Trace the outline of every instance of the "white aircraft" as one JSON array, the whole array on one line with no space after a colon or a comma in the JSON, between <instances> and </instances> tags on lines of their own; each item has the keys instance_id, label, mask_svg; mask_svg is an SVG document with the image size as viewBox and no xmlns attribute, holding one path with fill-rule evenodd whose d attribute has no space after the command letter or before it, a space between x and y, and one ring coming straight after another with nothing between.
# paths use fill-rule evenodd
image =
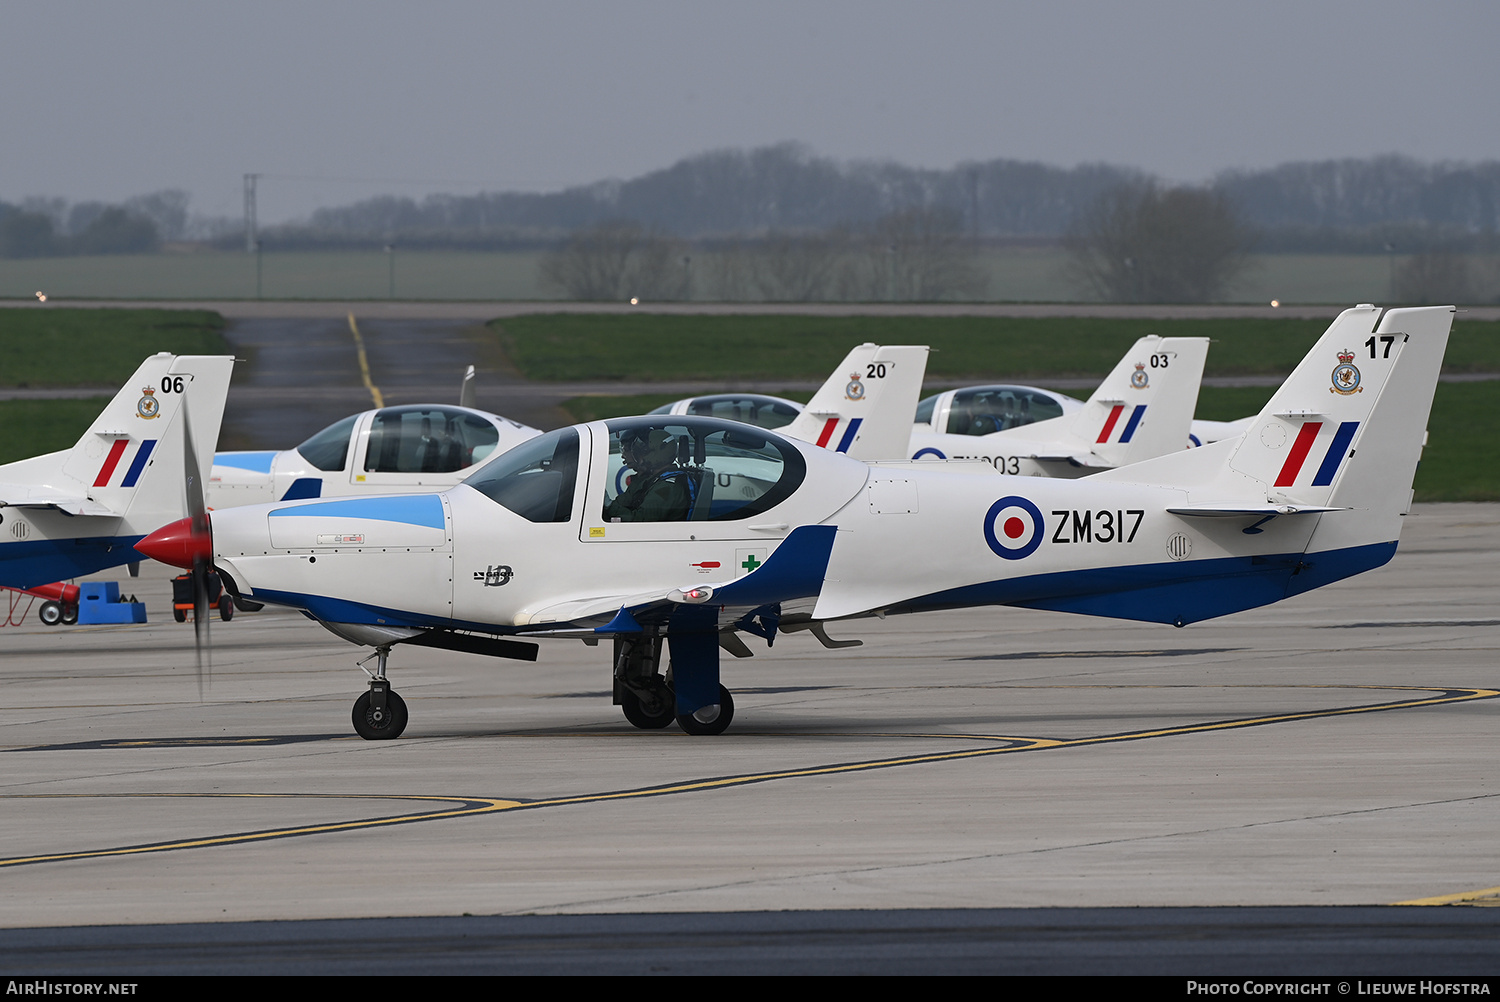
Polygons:
<instances>
[{"instance_id":1,"label":"white aircraft","mask_svg":"<svg viewBox=\"0 0 1500 1002\"><path fill-rule=\"evenodd\" d=\"M868 462L905 459L910 429L907 417L915 408L923 380L929 348L925 346L894 346L866 343L853 348L800 413L780 430L784 435Z\"/></svg>"},{"instance_id":2,"label":"white aircraft","mask_svg":"<svg viewBox=\"0 0 1500 1002\"><path fill-rule=\"evenodd\" d=\"M1189 437L1189 447L1198 447L1241 435L1251 427L1255 420L1256 415L1250 415L1243 418L1228 422L1198 419L1194 419Z\"/></svg>"},{"instance_id":3,"label":"white aircraft","mask_svg":"<svg viewBox=\"0 0 1500 1002\"><path fill-rule=\"evenodd\" d=\"M692 415L732 420L769 429L778 429L790 424L804 409L803 403L764 394L727 392L683 399L663 405L649 412L653 415Z\"/></svg>"},{"instance_id":4,"label":"white aircraft","mask_svg":"<svg viewBox=\"0 0 1500 1002\"><path fill-rule=\"evenodd\" d=\"M244 451L216 453L208 480L206 505L213 509L266 502L359 494L429 491L453 486L472 474L488 459L542 433L537 429L470 407L433 404L396 406L367 411L340 420L292 449L281 451Z\"/></svg>"},{"instance_id":5,"label":"white aircraft","mask_svg":"<svg viewBox=\"0 0 1500 1002\"><path fill-rule=\"evenodd\" d=\"M652 415L692 415L731 420L768 429L780 429L785 435L872 462L905 459L909 425L903 416L911 412L919 395L929 350L927 346L883 346L867 343L855 347L837 366L807 405L779 397L750 393L721 393L677 400L648 412Z\"/></svg>"},{"instance_id":6,"label":"white aircraft","mask_svg":"<svg viewBox=\"0 0 1500 1002\"><path fill-rule=\"evenodd\" d=\"M908 455L913 459L979 459L995 467L998 472L1024 476L1079 477L1179 450L1187 445L1209 338L1163 338L1150 334L1135 343L1087 401L1075 406L1054 402L1018 387L976 387L944 393L919 404L918 422L911 431Z\"/></svg>"},{"instance_id":7,"label":"white aircraft","mask_svg":"<svg viewBox=\"0 0 1500 1002\"><path fill-rule=\"evenodd\" d=\"M779 633L809 631L828 645L824 623L861 617L991 605L1012 605L1181 626L1274 602L1382 565L1394 555L1453 314L1452 307L1391 310L1359 307L1342 312L1242 437L1078 479L1012 477L981 463L868 464L743 424L686 416L629 417L555 430L498 457L462 485L440 494L291 502L214 512L211 535L184 521L142 540L141 551L179 565L210 558L230 590L301 610L346 640L375 648L378 669L352 712L356 731L366 738L395 738L407 724L407 710L385 672L391 647L402 643L534 661L539 638L611 640L615 701L638 728L678 725L694 734L720 733L733 718L733 698L720 682L719 650L749 656L742 633L772 641ZM618 471L634 467L637 480L621 491ZM662 673L663 640L672 660Z\"/></svg>"},{"instance_id":8,"label":"white aircraft","mask_svg":"<svg viewBox=\"0 0 1500 1002\"><path fill-rule=\"evenodd\" d=\"M184 496L184 470L206 468L219 432L233 361L233 356L177 356L165 352L147 358L72 448L0 466L0 585L23 590L145 559L132 547L147 534L188 514ZM188 438L197 445L185 451Z\"/></svg>"},{"instance_id":9,"label":"white aircraft","mask_svg":"<svg viewBox=\"0 0 1500 1002\"><path fill-rule=\"evenodd\" d=\"M1085 402L1062 393L1020 384L991 384L951 390L925 397L917 406L910 440L922 435L922 443L895 455L865 456L880 461L915 454L912 458L981 458L1019 472L1024 465L1032 474L1078 476L1097 471L1087 465L1040 466L1014 453L1028 448L1048 454L1067 452L1070 456L1091 452L1096 440L1083 441L1062 422L1044 425L1035 436L1028 431L999 439L986 439L998 431L1008 432L1074 414L1087 406ZM785 429L803 412L804 405L784 398L752 393L720 393L678 400L657 408L650 414L697 415L735 420L770 429ZM1121 388L1133 386L1132 378L1149 387L1154 376L1159 388L1166 374L1154 369L1139 376L1127 362L1133 357L1149 360L1140 362L1141 369L1172 363L1178 341L1208 339L1177 339L1153 352L1147 338L1137 342L1115 372ZM1189 415L1190 426L1183 443L1190 448L1242 433L1250 418L1237 422L1199 421ZM1184 367L1170 379L1178 391L1191 393L1195 402L1197 387ZM1132 413L1147 402L1153 394L1131 393ZM1160 406L1151 421L1161 430L1170 422ZM1158 453L1141 449L1153 440L1142 438L1134 454L1144 458ZM1128 416L1114 431L1122 437L1131 423ZM1105 407L1098 432L1112 409ZM978 436L988 440L982 445L972 440ZM1170 425L1179 424L1174 413ZM889 399L886 406L900 406Z\"/></svg>"}]
</instances>

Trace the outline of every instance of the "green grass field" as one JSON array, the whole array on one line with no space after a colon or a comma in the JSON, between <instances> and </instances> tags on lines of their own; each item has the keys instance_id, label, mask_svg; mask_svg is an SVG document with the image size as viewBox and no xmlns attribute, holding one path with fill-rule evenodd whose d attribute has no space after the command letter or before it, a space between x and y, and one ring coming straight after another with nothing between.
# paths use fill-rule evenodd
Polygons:
<instances>
[{"instance_id":1,"label":"green grass field","mask_svg":"<svg viewBox=\"0 0 1500 1002\"><path fill-rule=\"evenodd\" d=\"M71 448L110 401L110 395L77 399L0 401L0 427L4 427L5 435L0 437L0 463L9 463L39 455Z\"/></svg>"},{"instance_id":2,"label":"green grass field","mask_svg":"<svg viewBox=\"0 0 1500 1002\"><path fill-rule=\"evenodd\" d=\"M856 343L927 344L934 348L927 367L930 379L999 377L1032 381L1047 376L1103 376L1140 335L1212 336L1207 375L1263 374L1280 376L1290 372L1327 326L1325 321L1296 319L1132 320L1080 318L884 317L880 318L761 315L685 316L641 313L622 315L582 314L536 314L489 322L512 361L530 378L543 380L822 379ZM1500 322L1461 321L1455 328L1444 363L1446 372L1500 372Z\"/></svg>"},{"instance_id":3,"label":"green grass field","mask_svg":"<svg viewBox=\"0 0 1500 1002\"><path fill-rule=\"evenodd\" d=\"M1116 321L985 321L962 318L886 318L878 321L788 317L662 317L642 314L619 317L541 315L490 324L517 362L535 378L684 378L822 379L854 341L870 338L934 344L928 391L979 376L1021 378L1046 387L1048 375L1103 375L1136 335ZM0 386L111 386L122 382L150 352L223 353L222 319L210 311L74 310L49 307L0 310L0 343L8 348ZM1419 500L1500 500L1500 381L1439 384L1429 426L1430 442L1416 478ZM1142 321L1141 332L1212 334L1209 372L1286 374L1323 327L1318 321ZM0 463L71 447L109 398L101 396L86 400L0 401L0 418L7 433L0 442ZM1500 324L1463 321L1456 327L1444 366L1450 371L1500 371ZM1197 416L1227 421L1257 412L1273 391L1270 387L1202 388ZM575 398L564 405L578 421L642 412L675 398L671 393L636 396ZM805 391L777 394L805 401ZM682 351L683 344L702 344L698 352Z\"/></svg>"},{"instance_id":4,"label":"green grass field","mask_svg":"<svg viewBox=\"0 0 1500 1002\"><path fill-rule=\"evenodd\" d=\"M222 336L224 321L217 313L201 310L143 310L58 308L39 306L31 308L0 309L0 345L4 345L4 360L0 364L0 386L19 387L117 386L132 374L146 356L163 350L177 354L228 354L228 348Z\"/></svg>"}]
</instances>

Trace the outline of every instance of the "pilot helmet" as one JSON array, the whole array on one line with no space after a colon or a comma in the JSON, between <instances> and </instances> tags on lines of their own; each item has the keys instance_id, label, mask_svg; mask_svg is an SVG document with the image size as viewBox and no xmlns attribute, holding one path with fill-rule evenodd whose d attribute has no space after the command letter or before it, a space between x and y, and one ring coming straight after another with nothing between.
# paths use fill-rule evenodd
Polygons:
<instances>
[{"instance_id":1,"label":"pilot helmet","mask_svg":"<svg viewBox=\"0 0 1500 1002\"><path fill-rule=\"evenodd\" d=\"M672 464L676 457L677 449L676 441L670 433L661 428L642 428L622 431L620 438L623 457L632 465L642 464L654 467L664 467Z\"/></svg>"}]
</instances>

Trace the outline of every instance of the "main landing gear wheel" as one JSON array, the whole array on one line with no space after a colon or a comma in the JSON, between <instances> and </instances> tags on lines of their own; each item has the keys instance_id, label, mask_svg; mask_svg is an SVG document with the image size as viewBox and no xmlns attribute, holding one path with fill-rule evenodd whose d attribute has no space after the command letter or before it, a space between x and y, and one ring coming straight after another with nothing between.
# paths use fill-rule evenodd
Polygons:
<instances>
[{"instance_id":1,"label":"main landing gear wheel","mask_svg":"<svg viewBox=\"0 0 1500 1002\"><path fill-rule=\"evenodd\" d=\"M78 608L76 604L64 604L62 608L62 620L63 624L68 625L76 623L78 618Z\"/></svg>"},{"instance_id":2,"label":"main landing gear wheel","mask_svg":"<svg viewBox=\"0 0 1500 1002\"><path fill-rule=\"evenodd\" d=\"M722 684L719 688L719 702L716 714L713 707L703 707L691 714L678 715L676 719L682 730L691 735L715 735L723 733L731 723L734 713L734 704L730 693Z\"/></svg>"},{"instance_id":3,"label":"main landing gear wheel","mask_svg":"<svg viewBox=\"0 0 1500 1002\"><path fill-rule=\"evenodd\" d=\"M353 706L352 720L355 731L366 740L396 739L404 731L408 720L407 709L403 699L394 691L386 691L384 711L377 709L373 704L371 693L366 692L357 699Z\"/></svg>"},{"instance_id":4,"label":"main landing gear wheel","mask_svg":"<svg viewBox=\"0 0 1500 1002\"><path fill-rule=\"evenodd\" d=\"M661 729L671 724L675 718L675 697L669 688L662 686L651 694L654 698L644 703L635 692L625 688L621 695L621 708L628 722L639 729Z\"/></svg>"},{"instance_id":5,"label":"main landing gear wheel","mask_svg":"<svg viewBox=\"0 0 1500 1002\"><path fill-rule=\"evenodd\" d=\"M43 624L51 626L59 624L63 619L63 609L61 603L49 600L42 603L38 611L38 617Z\"/></svg>"}]
</instances>

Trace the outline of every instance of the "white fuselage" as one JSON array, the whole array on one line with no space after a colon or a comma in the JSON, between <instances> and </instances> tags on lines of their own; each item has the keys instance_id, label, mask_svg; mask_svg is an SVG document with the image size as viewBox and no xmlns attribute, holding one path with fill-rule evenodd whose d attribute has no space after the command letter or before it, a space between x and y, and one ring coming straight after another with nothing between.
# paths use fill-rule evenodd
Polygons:
<instances>
[{"instance_id":1,"label":"white fuselage","mask_svg":"<svg viewBox=\"0 0 1500 1002\"><path fill-rule=\"evenodd\" d=\"M1268 579L1281 593L1318 519L1277 519L1250 537L1240 519L1185 519L1165 509L1198 501L1184 488L1009 477L977 464L865 464L798 442L808 468L803 485L775 507L744 521L605 522L602 507L616 473L610 468L603 422L581 427L580 467L567 521L533 523L466 485L441 494L331 502L290 502L214 513L216 564L253 598L305 608L320 620L406 628L442 627L512 633L605 623L623 606L699 585L720 589L763 565L798 526L836 526L836 540L814 593L779 614L800 611L821 620L952 605L1027 604L1166 622L1188 622L1265 602L1262 587L1168 588L1159 598L1122 604L1117 613L1091 606L1091 599L1160 578L1168 584L1228 573ZM744 607L721 608L721 626L745 614Z\"/></svg>"}]
</instances>

